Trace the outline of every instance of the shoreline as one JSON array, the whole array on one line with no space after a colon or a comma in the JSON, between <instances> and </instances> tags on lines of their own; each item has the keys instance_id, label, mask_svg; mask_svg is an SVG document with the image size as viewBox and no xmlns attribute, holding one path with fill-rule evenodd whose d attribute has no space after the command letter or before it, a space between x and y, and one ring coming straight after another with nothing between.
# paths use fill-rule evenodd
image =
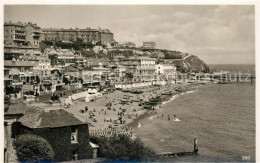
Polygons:
<instances>
[{"instance_id":1,"label":"shoreline","mask_svg":"<svg viewBox=\"0 0 260 163\"><path fill-rule=\"evenodd\" d=\"M231 147L225 144L227 139L230 142L237 142L237 140L235 139L244 140L244 137L249 137L245 144L246 147L251 149L250 154L252 158L255 156L253 151L254 147L252 143L254 139L254 127L247 127L250 126L254 126L251 120L253 116L252 114L250 118L245 118L245 116L241 116L252 112L253 106L252 101L255 87L248 84L240 83L234 83L230 84L209 84L196 88L195 93L187 93L191 90L186 90L179 93L184 93L188 100L186 104L181 104L185 101L181 96L166 106L161 108L171 114L177 114L181 121L180 123L172 123L172 125L168 125L167 121L159 119L159 117L153 121L146 119L142 120L142 127L134 130L135 135L139 138L148 146L155 150L159 153L168 151L173 152L188 151L192 151L192 140L196 137L199 141L199 148L200 148L198 160L215 160L219 157L223 158L223 160L239 160L235 157L241 152L245 152L245 149L240 149L240 151L235 151L236 147ZM237 103L241 103L241 102L248 105L249 109L246 109L242 106L237 106ZM229 99L231 91L237 92L235 98ZM225 139L221 140L217 135L221 134ZM250 132L245 132L245 127L250 128ZM212 143L212 140L217 140L221 143ZM252 98L240 99L244 96L248 96ZM229 157L227 153L232 153L232 156ZM234 114L234 119L229 117ZM243 136L239 136L235 133L238 133ZM203 104L200 102L207 100ZM221 121L217 120L221 116ZM173 110L172 106L176 106ZM186 160L185 156L182 160ZM154 136L150 134L155 133ZM240 111L234 111L238 109Z\"/></svg>"},{"instance_id":2,"label":"shoreline","mask_svg":"<svg viewBox=\"0 0 260 163\"><path fill-rule=\"evenodd\" d=\"M185 86L189 88L185 88L182 92L176 92L171 95L163 95L166 96L162 99L165 99L161 101L154 107L157 108L159 106L163 106L163 105L168 103L169 102L174 100L174 99L172 100L173 97L177 95L181 95L182 93L186 93L190 91L193 91L197 89L197 86L195 85L187 85ZM134 120L124 125L130 127L134 128L132 129L136 129L136 126L137 128L139 122L150 116L150 112L155 111L153 110L147 110L142 114L140 114L137 118L133 119ZM183 85L181 85L181 87L186 87ZM172 86L174 86L173 84ZM164 103L165 102L167 103Z\"/></svg>"}]
</instances>

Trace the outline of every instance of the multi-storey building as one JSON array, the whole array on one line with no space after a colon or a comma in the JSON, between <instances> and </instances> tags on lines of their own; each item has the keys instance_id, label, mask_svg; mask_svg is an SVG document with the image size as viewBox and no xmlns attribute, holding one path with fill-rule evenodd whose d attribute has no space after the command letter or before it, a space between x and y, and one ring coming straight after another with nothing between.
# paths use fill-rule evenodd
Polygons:
<instances>
[{"instance_id":1,"label":"multi-storey building","mask_svg":"<svg viewBox=\"0 0 260 163\"><path fill-rule=\"evenodd\" d=\"M43 29L44 36L45 40L50 41L61 41L66 42L75 41L77 37L76 34L77 36L76 30L72 29L65 29L61 28L61 29L50 28L48 29Z\"/></svg>"},{"instance_id":2,"label":"multi-storey building","mask_svg":"<svg viewBox=\"0 0 260 163\"><path fill-rule=\"evenodd\" d=\"M132 42L125 42L121 44L120 45L120 46L125 47L132 48L136 48L136 45Z\"/></svg>"},{"instance_id":3,"label":"multi-storey building","mask_svg":"<svg viewBox=\"0 0 260 163\"><path fill-rule=\"evenodd\" d=\"M23 23L22 22L14 23L11 22L7 23L5 21L4 26L4 43L19 44L17 45L22 44L25 42L25 27Z\"/></svg>"},{"instance_id":4,"label":"multi-storey building","mask_svg":"<svg viewBox=\"0 0 260 163\"><path fill-rule=\"evenodd\" d=\"M46 42L47 41L60 41L67 42L76 41L77 38L79 38L83 40L86 43L90 42L95 43L100 41L103 44L109 44L113 43L114 39L113 33L110 30L106 29L98 29L100 30L87 28L85 29L77 29L79 28L73 29L66 29L60 28L62 29L45 28L47 29L43 29L44 34Z\"/></svg>"},{"instance_id":5,"label":"multi-storey building","mask_svg":"<svg viewBox=\"0 0 260 163\"><path fill-rule=\"evenodd\" d=\"M156 43L152 41L146 41L148 42L143 42L143 47L141 48L146 49L155 49L156 47Z\"/></svg>"},{"instance_id":6,"label":"multi-storey building","mask_svg":"<svg viewBox=\"0 0 260 163\"><path fill-rule=\"evenodd\" d=\"M176 66L168 64L157 64L156 67L156 73L159 75L175 75L176 71L177 73Z\"/></svg>"},{"instance_id":7,"label":"multi-storey building","mask_svg":"<svg viewBox=\"0 0 260 163\"><path fill-rule=\"evenodd\" d=\"M4 44L17 44L15 45L27 44L35 46L39 46L39 43L43 40L43 36L41 28L36 24L28 23L24 23L20 22L16 23L9 22L5 22L4 25Z\"/></svg>"},{"instance_id":8,"label":"multi-storey building","mask_svg":"<svg viewBox=\"0 0 260 163\"><path fill-rule=\"evenodd\" d=\"M36 25L38 24L36 24L29 23L25 25L25 32L26 38L25 36L25 41L31 43L29 44L39 46L40 42L45 38L42 37L44 37L43 33L40 27L38 26Z\"/></svg>"},{"instance_id":9,"label":"multi-storey building","mask_svg":"<svg viewBox=\"0 0 260 163\"><path fill-rule=\"evenodd\" d=\"M156 69L155 65L156 59L148 57L133 57L135 58L130 58L122 59L120 62L122 65L126 67L126 73L131 73L133 74L135 79L141 81L151 81L155 79L157 74L156 73Z\"/></svg>"},{"instance_id":10,"label":"multi-storey building","mask_svg":"<svg viewBox=\"0 0 260 163\"><path fill-rule=\"evenodd\" d=\"M100 41L100 34L98 30L94 29L86 28L88 29L76 29L78 30L77 32L78 38L81 38L84 42L88 43L87 42L97 43L96 42Z\"/></svg>"},{"instance_id":11,"label":"multi-storey building","mask_svg":"<svg viewBox=\"0 0 260 163\"><path fill-rule=\"evenodd\" d=\"M52 47L50 48L46 48L44 52L44 55L49 57L51 60L56 59L57 61L58 62L66 64L64 65L69 65L75 63L76 59L78 56L79 55L75 55L75 51L72 49L64 49L58 48L60 49L55 49Z\"/></svg>"},{"instance_id":12,"label":"multi-storey building","mask_svg":"<svg viewBox=\"0 0 260 163\"><path fill-rule=\"evenodd\" d=\"M113 36L114 37L112 32L111 31L107 29L102 29L104 30L100 29L99 31L100 33L100 40L102 44L109 44L110 46L111 42L112 44L114 40Z\"/></svg>"},{"instance_id":13,"label":"multi-storey building","mask_svg":"<svg viewBox=\"0 0 260 163\"><path fill-rule=\"evenodd\" d=\"M4 60L12 60L14 58L16 59L28 57L39 56L41 55L41 52L39 46L28 46L8 45L4 45Z\"/></svg>"}]
</instances>

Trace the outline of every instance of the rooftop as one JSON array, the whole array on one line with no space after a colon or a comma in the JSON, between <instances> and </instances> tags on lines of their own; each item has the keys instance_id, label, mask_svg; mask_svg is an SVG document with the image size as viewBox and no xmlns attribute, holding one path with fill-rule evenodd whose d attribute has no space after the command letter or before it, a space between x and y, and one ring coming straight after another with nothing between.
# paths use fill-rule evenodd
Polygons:
<instances>
[{"instance_id":1,"label":"rooftop","mask_svg":"<svg viewBox=\"0 0 260 163\"><path fill-rule=\"evenodd\" d=\"M39 50L41 49L37 46L29 45L28 46L20 45L6 44L5 43L4 48L14 48L27 49L39 49Z\"/></svg>"},{"instance_id":2,"label":"rooftop","mask_svg":"<svg viewBox=\"0 0 260 163\"><path fill-rule=\"evenodd\" d=\"M9 60L5 60L4 62L4 66L9 67L33 67L39 62L33 61L23 61L19 60L13 61Z\"/></svg>"},{"instance_id":3,"label":"rooftop","mask_svg":"<svg viewBox=\"0 0 260 163\"><path fill-rule=\"evenodd\" d=\"M25 113L25 110L26 104L20 101L16 101L18 102L14 102L10 104L9 109L3 114L7 115L25 114L23 113Z\"/></svg>"},{"instance_id":4,"label":"rooftop","mask_svg":"<svg viewBox=\"0 0 260 163\"><path fill-rule=\"evenodd\" d=\"M86 120L85 122L74 116L73 114L66 111L62 109L49 110L45 110L41 108L33 106L27 106L25 113L26 114L17 121L21 122L24 126L26 126L30 128L39 128L52 127L50 128L59 127L71 126L76 125L87 124Z\"/></svg>"}]
</instances>

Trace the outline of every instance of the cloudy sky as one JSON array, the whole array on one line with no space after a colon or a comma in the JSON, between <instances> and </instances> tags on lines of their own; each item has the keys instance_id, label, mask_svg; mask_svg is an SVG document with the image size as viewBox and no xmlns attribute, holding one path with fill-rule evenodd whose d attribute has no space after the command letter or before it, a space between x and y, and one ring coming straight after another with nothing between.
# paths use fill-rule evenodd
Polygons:
<instances>
[{"instance_id":1,"label":"cloudy sky","mask_svg":"<svg viewBox=\"0 0 260 163\"><path fill-rule=\"evenodd\" d=\"M241 6L235 5L231 6L181 5L156 5L152 6L146 5L117 5L99 6L95 5L89 6L85 5L63 6L59 5L55 6L46 5L42 6L18 5L9 6L4 6L4 21L17 21L37 23L42 28L50 27L55 28L84 28L88 27L93 28L109 28L114 34L115 40L121 42L130 41L134 42L138 46L142 45L142 41L153 41L157 43L157 47L161 48L181 51L196 55L209 64L255 64L255 11L254 6L245 5Z\"/></svg>"}]
</instances>

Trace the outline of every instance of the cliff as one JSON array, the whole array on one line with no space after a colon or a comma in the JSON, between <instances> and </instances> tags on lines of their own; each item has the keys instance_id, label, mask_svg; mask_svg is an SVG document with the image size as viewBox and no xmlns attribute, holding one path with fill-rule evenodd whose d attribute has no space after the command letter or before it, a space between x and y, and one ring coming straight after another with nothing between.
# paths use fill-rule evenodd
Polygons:
<instances>
[{"instance_id":1,"label":"cliff","mask_svg":"<svg viewBox=\"0 0 260 163\"><path fill-rule=\"evenodd\" d=\"M170 60L170 63L175 65L179 70L179 71L184 72L189 72L187 71L196 72L208 72L209 70L209 66L207 65L200 59L196 56L192 55L188 55L190 56L185 57L182 59L174 59Z\"/></svg>"},{"instance_id":2,"label":"cliff","mask_svg":"<svg viewBox=\"0 0 260 163\"><path fill-rule=\"evenodd\" d=\"M183 53L179 51L161 50L160 51L154 52L152 52L154 58L155 57L164 59L164 62L171 64L173 64L177 67L179 71L184 72L189 72L187 71L194 72L208 72L209 70L209 66L207 65L200 59L196 56L188 54L189 53ZM158 52L162 52L164 55L163 57L159 57Z\"/></svg>"}]
</instances>

